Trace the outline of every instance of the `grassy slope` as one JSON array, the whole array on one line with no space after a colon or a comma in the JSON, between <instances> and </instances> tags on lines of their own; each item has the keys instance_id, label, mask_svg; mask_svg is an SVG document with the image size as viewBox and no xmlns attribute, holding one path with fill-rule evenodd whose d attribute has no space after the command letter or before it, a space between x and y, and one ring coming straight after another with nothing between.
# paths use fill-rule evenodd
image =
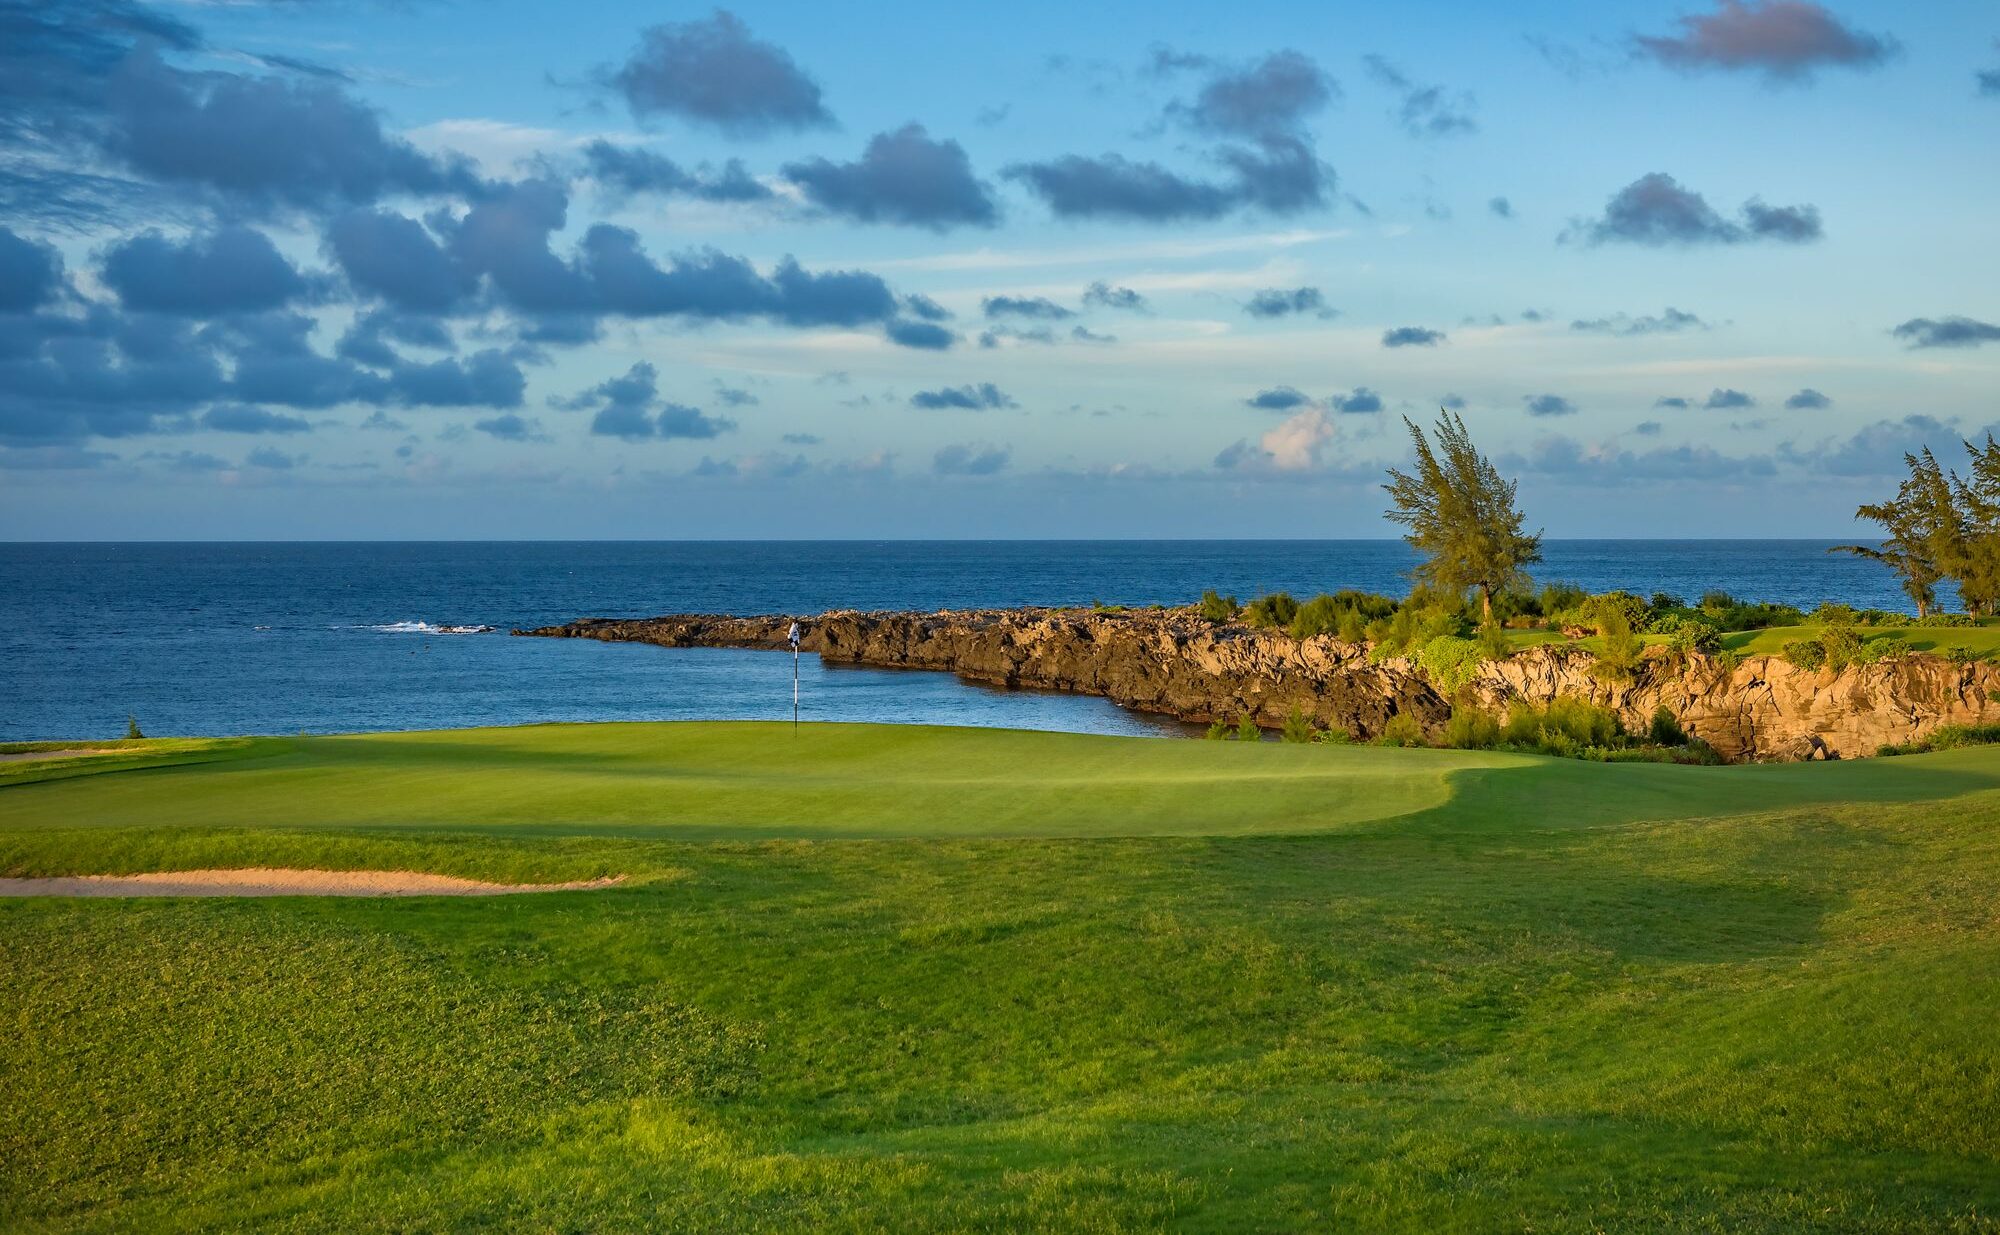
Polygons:
<instances>
[{"instance_id":1,"label":"grassy slope","mask_svg":"<svg viewBox=\"0 0 2000 1235\"><path fill-rule=\"evenodd\" d=\"M0 789L0 869L12 873L266 862L395 866L535 878L630 870L629 890L488 900L0 903L0 1225L33 1229L417 1229L504 1225L559 1229L1299 1229L1992 1229L2000 1209L1999 931L1990 906L2000 842L2000 750L1826 766L1710 769L1564 763L1484 755L869 728L687 725L587 727L250 742L172 767L70 776Z\"/></svg>"}]
</instances>

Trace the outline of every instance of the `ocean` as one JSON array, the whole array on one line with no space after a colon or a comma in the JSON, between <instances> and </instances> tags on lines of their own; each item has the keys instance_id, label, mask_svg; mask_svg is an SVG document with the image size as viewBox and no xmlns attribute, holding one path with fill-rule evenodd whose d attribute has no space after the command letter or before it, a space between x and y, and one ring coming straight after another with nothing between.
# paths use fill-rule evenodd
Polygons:
<instances>
[{"instance_id":1,"label":"ocean","mask_svg":"<svg viewBox=\"0 0 2000 1235\"><path fill-rule=\"evenodd\" d=\"M837 608L926 609L1052 604L1187 604L1209 587L1244 598L1279 589L1301 596L1348 587L1401 594L1412 558L1401 541L606 542L0 544L0 740L122 737L129 715L150 735L317 733L600 720L791 717L792 663L781 653L509 638L506 631L591 616L649 616L667 612L808 613ZM1641 592L1726 590L1743 599L1907 609L1887 570L1814 541L1576 541L1548 542L1536 578ZM1093 699L973 686L940 674L823 667L810 655L801 662L803 717L816 720L983 725L1116 734L1177 733L1180 727Z\"/></svg>"}]
</instances>

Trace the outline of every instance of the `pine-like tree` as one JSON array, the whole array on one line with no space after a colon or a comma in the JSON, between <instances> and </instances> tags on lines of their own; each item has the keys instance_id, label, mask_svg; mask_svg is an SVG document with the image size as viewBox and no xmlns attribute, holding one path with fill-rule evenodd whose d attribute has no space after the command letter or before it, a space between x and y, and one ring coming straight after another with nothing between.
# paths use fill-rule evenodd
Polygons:
<instances>
[{"instance_id":1,"label":"pine-like tree","mask_svg":"<svg viewBox=\"0 0 2000 1235\"><path fill-rule=\"evenodd\" d=\"M1963 557L1956 574L1960 595L1968 612L1990 614L2000 609L2000 446L1989 433L1983 446L1963 443L1971 460L1969 476L1962 478L1953 472L1951 480L1965 537Z\"/></svg>"},{"instance_id":2,"label":"pine-like tree","mask_svg":"<svg viewBox=\"0 0 2000 1235\"><path fill-rule=\"evenodd\" d=\"M1413 572L1416 582L1461 594L1474 587L1480 591L1483 617L1491 621L1494 594L1528 585L1524 567L1540 560L1540 534L1522 533L1523 516L1515 506L1516 482L1505 480L1472 443L1462 417L1442 410L1433 441L1419 425L1405 417L1417 457L1414 474L1390 468L1390 483L1385 485L1394 506L1385 517L1407 527L1404 539L1425 558Z\"/></svg>"},{"instance_id":3,"label":"pine-like tree","mask_svg":"<svg viewBox=\"0 0 2000 1235\"><path fill-rule=\"evenodd\" d=\"M1847 552L1884 563L1900 576L1903 590L1917 606L1919 618L1927 616L1936 602L1936 584L1948 576L1951 560L1963 538L1949 483L1944 478L1928 447L1920 455L1904 454L1909 474L1900 484L1897 496L1890 501L1859 506L1856 517L1878 523L1887 534L1880 548L1860 545L1837 546L1832 552Z\"/></svg>"}]
</instances>

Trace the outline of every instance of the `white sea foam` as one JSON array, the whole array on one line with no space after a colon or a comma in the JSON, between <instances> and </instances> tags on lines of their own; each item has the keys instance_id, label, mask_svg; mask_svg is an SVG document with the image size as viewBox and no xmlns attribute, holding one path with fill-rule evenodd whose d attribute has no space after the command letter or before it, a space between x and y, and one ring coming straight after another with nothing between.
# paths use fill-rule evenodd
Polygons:
<instances>
[{"instance_id":1,"label":"white sea foam","mask_svg":"<svg viewBox=\"0 0 2000 1235\"><path fill-rule=\"evenodd\" d=\"M488 633L496 629L489 625L432 624L424 621L402 621L393 623L366 625L353 628L388 633L408 633L456 635Z\"/></svg>"}]
</instances>

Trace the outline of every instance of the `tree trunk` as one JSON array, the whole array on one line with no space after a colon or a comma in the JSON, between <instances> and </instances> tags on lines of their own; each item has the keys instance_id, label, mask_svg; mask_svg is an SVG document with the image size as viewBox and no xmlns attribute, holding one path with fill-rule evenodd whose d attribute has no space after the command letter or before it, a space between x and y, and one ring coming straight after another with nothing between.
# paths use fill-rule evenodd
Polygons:
<instances>
[{"instance_id":1,"label":"tree trunk","mask_svg":"<svg viewBox=\"0 0 2000 1235\"><path fill-rule=\"evenodd\" d=\"M1490 624L1492 620L1492 593L1490 585L1480 584L1482 600L1482 619L1485 624Z\"/></svg>"}]
</instances>

